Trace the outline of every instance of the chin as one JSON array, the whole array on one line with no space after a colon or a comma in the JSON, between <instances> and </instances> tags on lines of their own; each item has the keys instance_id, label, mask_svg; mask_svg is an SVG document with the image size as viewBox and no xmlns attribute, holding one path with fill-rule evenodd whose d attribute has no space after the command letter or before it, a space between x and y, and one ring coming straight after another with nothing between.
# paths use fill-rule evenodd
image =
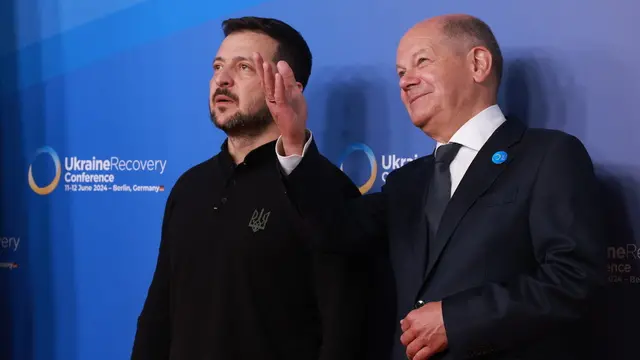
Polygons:
<instances>
[{"instance_id":1,"label":"chin","mask_svg":"<svg viewBox=\"0 0 640 360\"><path fill-rule=\"evenodd\" d=\"M409 116L414 126L421 129L427 126L428 126L429 123L432 117L428 114L413 114Z\"/></svg>"},{"instance_id":2,"label":"chin","mask_svg":"<svg viewBox=\"0 0 640 360\"><path fill-rule=\"evenodd\" d=\"M236 111L231 111L227 110L222 112L217 110L213 112L216 124L220 125L224 125L230 121L236 116L238 112Z\"/></svg>"}]
</instances>

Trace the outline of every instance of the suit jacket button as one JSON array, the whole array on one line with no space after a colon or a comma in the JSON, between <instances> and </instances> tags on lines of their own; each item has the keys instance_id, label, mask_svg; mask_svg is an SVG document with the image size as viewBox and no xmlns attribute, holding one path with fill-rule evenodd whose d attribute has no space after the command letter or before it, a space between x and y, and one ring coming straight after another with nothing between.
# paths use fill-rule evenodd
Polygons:
<instances>
[{"instance_id":1,"label":"suit jacket button","mask_svg":"<svg viewBox=\"0 0 640 360\"><path fill-rule=\"evenodd\" d=\"M425 302L421 300L419 300L419 302L418 300L414 306L414 309L417 309L425 305Z\"/></svg>"}]
</instances>

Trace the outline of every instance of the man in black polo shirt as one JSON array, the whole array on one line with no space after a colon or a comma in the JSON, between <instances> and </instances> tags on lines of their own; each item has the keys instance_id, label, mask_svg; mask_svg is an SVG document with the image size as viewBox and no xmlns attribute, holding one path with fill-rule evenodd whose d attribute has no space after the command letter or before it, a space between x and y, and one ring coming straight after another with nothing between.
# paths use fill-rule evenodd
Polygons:
<instances>
[{"instance_id":1,"label":"man in black polo shirt","mask_svg":"<svg viewBox=\"0 0 640 360\"><path fill-rule=\"evenodd\" d=\"M260 52L273 68L278 60L285 60L292 66L301 89L305 88L311 69L311 53L305 41L296 30L279 20L250 17L223 21L224 38L213 64L214 74L210 82L210 110L213 123L228 135L219 154L189 170L179 178L168 198L165 211L157 266L139 320L132 353L133 360L294 360L350 360L362 358L364 325L365 282L361 280L365 270L359 260L312 251L304 225L286 195L274 146L279 134L266 103L260 79L252 55ZM336 167L320 155L312 143L307 156L317 156L323 175L323 186L307 190L324 193L327 202L360 195L356 186Z\"/></svg>"}]
</instances>

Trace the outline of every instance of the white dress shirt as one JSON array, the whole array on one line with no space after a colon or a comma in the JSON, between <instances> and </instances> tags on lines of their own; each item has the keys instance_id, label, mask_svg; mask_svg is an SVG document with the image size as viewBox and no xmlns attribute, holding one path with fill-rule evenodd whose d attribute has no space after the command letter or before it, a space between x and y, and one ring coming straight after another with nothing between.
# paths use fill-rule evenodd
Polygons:
<instances>
[{"instance_id":1,"label":"white dress shirt","mask_svg":"<svg viewBox=\"0 0 640 360\"><path fill-rule=\"evenodd\" d=\"M451 137L449 143L457 143L463 145L450 165L451 183L451 197L454 194L464 175L479 151L499 126L507 121L498 105L493 105L485 109L469 120ZM436 148L442 145L442 143L437 143Z\"/></svg>"},{"instance_id":2,"label":"white dress shirt","mask_svg":"<svg viewBox=\"0 0 640 360\"><path fill-rule=\"evenodd\" d=\"M451 137L450 142L460 144L462 146L450 166L451 179L452 185L451 194L453 195L470 165L479 151L499 126L507 120L498 105L493 105L485 109L469 120ZM278 138L276 145L276 153L280 163L287 176L295 169L305 154L312 140L312 135L309 131L309 138L305 144L302 156L298 155L294 155L284 156L280 155L282 151L281 137ZM436 148L444 144L438 143Z\"/></svg>"}]
</instances>

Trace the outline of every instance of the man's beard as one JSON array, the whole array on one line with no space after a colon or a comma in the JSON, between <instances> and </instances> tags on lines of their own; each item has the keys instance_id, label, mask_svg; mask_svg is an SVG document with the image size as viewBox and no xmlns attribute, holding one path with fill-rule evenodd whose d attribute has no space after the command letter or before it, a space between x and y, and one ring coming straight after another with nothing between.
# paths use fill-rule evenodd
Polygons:
<instances>
[{"instance_id":1,"label":"man's beard","mask_svg":"<svg viewBox=\"0 0 640 360\"><path fill-rule=\"evenodd\" d=\"M216 127L226 133L227 136L232 137L254 137L260 135L265 132L268 127L274 122L265 100L256 112L250 114L242 112L239 110L234 114L223 124L219 123L216 118L214 109L210 107L210 116L213 123ZM238 103L237 99L238 98L226 91L217 91L214 95L223 94L233 99Z\"/></svg>"}]
</instances>

